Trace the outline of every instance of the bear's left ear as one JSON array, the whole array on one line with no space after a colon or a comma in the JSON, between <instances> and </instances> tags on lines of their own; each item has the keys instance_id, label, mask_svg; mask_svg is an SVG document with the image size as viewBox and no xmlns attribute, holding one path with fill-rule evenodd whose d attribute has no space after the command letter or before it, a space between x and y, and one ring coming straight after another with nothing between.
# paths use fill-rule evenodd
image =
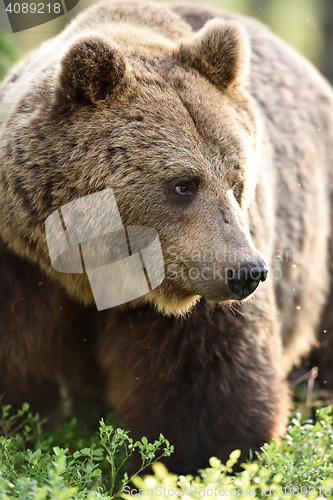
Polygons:
<instances>
[{"instance_id":1,"label":"bear's left ear","mask_svg":"<svg viewBox=\"0 0 333 500\"><path fill-rule=\"evenodd\" d=\"M194 35L192 39L182 41L179 46L174 52L174 57L185 67L189 67L194 69L204 76L214 85L222 89L236 86L246 84L249 72L250 60L250 42L247 33L243 27L239 22L220 19L216 18L208 21L202 29Z\"/></svg>"},{"instance_id":2,"label":"bear's left ear","mask_svg":"<svg viewBox=\"0 0 333 500\"><path fill-rule=\"evenodd\" d=\"M125 81L128 74L125 57L118 49L113 47L106 41L99 37L91 36L77 40L71 45L61 61L61 67L59 77L59 83L62 92L69 97L78 101L82 100L93 102L104 99L113 92L121 83Z\"/></svg>"}]
</instances>

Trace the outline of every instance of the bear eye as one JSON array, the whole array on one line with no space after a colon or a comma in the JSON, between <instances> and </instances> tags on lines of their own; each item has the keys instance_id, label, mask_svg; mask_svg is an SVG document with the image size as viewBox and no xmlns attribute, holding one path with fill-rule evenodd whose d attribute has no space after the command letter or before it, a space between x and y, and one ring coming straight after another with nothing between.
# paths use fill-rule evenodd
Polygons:
<instances>
[{"instance_id":1,"label":"bear eye","mask_svg":"<svg viewBox=\"0 0 333 500\"><path fill-rule=\"evenodd\" d=\"M184 185L177 185L175 189L181 194L185 194L188 193L188 186Z\"/></svg>"},{"instance_id":2,"label":"bear eye","mask_svg":"<svg viewBox=\"0 0 333 500\"><path fill-rule=\"evenodd\" d=\"M193 195L195 194L197 190L197 186L195 181L193 180L185 180L177 183L174 189L175 189L176 193L179 194L183 196L189 195Z\"/></svg>"}]
</instances>

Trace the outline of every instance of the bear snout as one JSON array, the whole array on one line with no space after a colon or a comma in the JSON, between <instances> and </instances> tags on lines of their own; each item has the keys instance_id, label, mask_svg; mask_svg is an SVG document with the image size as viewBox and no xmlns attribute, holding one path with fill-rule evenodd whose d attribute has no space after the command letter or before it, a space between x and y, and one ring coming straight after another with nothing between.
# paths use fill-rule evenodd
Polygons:
<instances>
[{"instance_id":1,"label":"bear snout","mask_svg":"<svg viewBox=\"0 0 333 500\"><path fill-rule=\"evenodd\" d=\"M268 270L264 261L260 260L261 261L246 261L239 265L237 269L228 269L227 274L227 279L228 285L236 300L242 300L246 298L254 292L261 282L266 281Z\"/></svg>"}]
</instances>

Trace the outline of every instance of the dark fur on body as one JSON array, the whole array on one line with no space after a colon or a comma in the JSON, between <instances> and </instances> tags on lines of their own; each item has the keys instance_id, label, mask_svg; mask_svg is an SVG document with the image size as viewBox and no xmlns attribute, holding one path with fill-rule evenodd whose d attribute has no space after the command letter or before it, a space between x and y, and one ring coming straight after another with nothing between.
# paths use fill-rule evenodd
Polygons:
<instances>
[{"instance_id":1,"label":"dark fur on body","mask_svg":"<svg viewBox=\"0 0 333 500\"><path fill-rule=\"evenodd\" d=\"M280 371L274 326L264 309L260 314L267 327L256 333L257 317L237 315L232 311L201 300L189 318L166 317L146 305L132 309L98 312L92 307L81 306L66 296L58 285L52 283L36 265L25 262L15 256L2 243L1 250L1 267L4 271L0 289L0 295L3 311L1 326L1 377L0 391L6 394L4 402L12 404L15 412L25 400L29 401L31 409L51 418L51 424L56 423L61 414L61 387L74 394L91 394L106 391L108 403L130 428L134 437L145 436L153 440L162 432L176 446L176 453L166 463L173 470L192 472L205 465L208 457L216 455L226 460L233 449L240 448L245 452L249 448L256 449L257 445L280 433L282 429L277 429L277 413L283 413L286 406L285 395L277 375ZM258 385L258 370L266 377Z\"/></svg>"},{"instance_id":2,"label":"dark fur on body","mask_svg":"<svg viewBox=\"0 0 333 500\"><path fill-rule=\"evenodd\" d=\"M2 125L1 145L0 222L2 268L0 334L0 392L6 391L6 402L17 404L30 399L33 409L55 416L59 405L61 384L74 391L105 387L106 400L136 437L156 438L161 431L175 446L176 454L165 462L171 469L184 473L206 466L210 455L225 459L233 449L258 449L264 442L283 433L287 422L289 399L283 366L290 367L311 345L327 295L329 280L327 251L330 231L330 206L333 135L332 91L313 68L256 21L239 18L250 34L252 49L251 73L248 77L248 43L242 26L229 21L212 21L196 38L186 23L163 6L127 2L92 8L89 14L83 14L62 34L20 65L0 88L0 104L4 106L14 84L17 98ZM72 200L112 186L124 225L147 225L158 230L166 264L171 264L170 247L190 261L193 250L231 250L240 262L263 255L271 268L281 269L282 279L261 284L253 300L237 305L237 312L214 302L231 300L223 281L193 282L188 275L178 280L166 279L162 286L135 303L96 313L86 277L56 273L51 266L45 242L44 220L54 210ZM145 44L138 44L135 28L125 41L107 35L107 16L116 23L125 18L147 30ZM226 13L197 6L172 6L197 30L212 16L228 17ZM200 189L194 201L186 205L171 196L172 186L189 176L197 178ZM288 250L295 252L296 261L276 260L277 251L284 257ZM29 91L21 91L20 78L26 78ZM86 72L86 57L92 59L92 72ZM207 259L195 265L205 269ZM105 70L106 61L110 61L110 75ZM177 261L174 269L179 270L183 262Z\"/></svg>"}]
</instances>

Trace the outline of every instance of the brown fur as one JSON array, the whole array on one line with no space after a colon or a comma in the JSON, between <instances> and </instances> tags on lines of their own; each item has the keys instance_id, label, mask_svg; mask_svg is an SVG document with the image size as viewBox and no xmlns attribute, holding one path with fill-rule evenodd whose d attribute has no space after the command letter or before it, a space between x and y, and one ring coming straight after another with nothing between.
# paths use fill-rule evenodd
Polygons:
<instances>
[{"instance_id":1,"label":"brown fur","mask_svg":"<svg viewBox=\"0 0 333 500\"><path fill-rule=\"evenodd\" d=\"M256 21L197 6L165 6L127 1L97 5L80 15L59 36L43 45L15 69L16 81L9 76L0 87L0 233L3 243L1 253L5 279L1 281L0 362L2 373L0 388L14 404L32 398L36 409L43 410L41 398L48 394L44 409L49 414L56 411L60 384L75 390L93 385L106 388L106 399L137 438L145 435L153 440L161 431L176 447L176 455L169 460L169 467L184 473L204 466L213 454L225 459L233 448L257 449L263 442L283 434L288 416L288 393L282 366L290 367L311 345L328 293L329 279L328 246L330 237L333 133L333 101L331 89L309 64ZM69 201L112 187L124 225L148 226L158 230L166 268L166 278L159 287L132 303L97 313L86 276L54 272L48 255L44 225L46 217ZM216 303L231 304L234 298L225 279L226 271L248 261L263 262L263 255L270 269L268 280L259 286L254 299L237 305L235 310ZM195 185L194 196L179 198L174 187L186 181ZM249 35L253 57L249 66ZM190 274L193 268L199 270L197 279ZM273 279L279 269L282 279Z\"/></svg>"}]
</instances>

